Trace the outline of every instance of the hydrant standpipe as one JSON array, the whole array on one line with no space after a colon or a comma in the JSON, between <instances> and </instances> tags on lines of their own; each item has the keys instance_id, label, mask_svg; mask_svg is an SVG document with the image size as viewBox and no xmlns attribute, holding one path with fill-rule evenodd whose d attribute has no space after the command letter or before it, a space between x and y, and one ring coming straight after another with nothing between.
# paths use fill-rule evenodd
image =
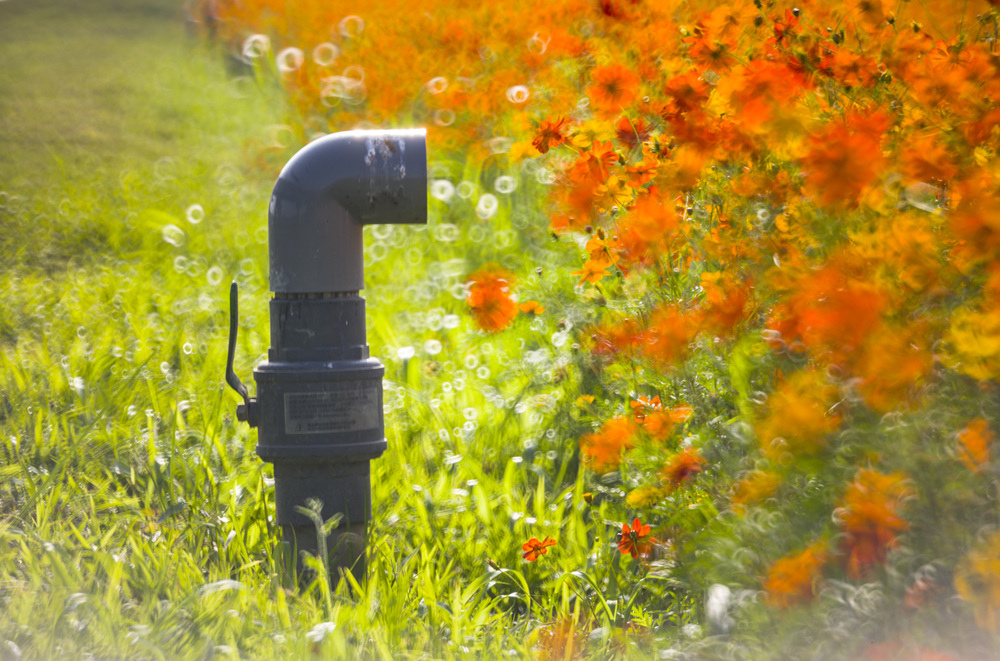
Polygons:
<instances>
[{"instance_id":1,"label":"hydrant standpipe","mask_svg":"<svg viewBox=\"0 0 1000 661\"><path fill-rule=\"evenodd\" d=\"M365 324L365 301L358 293L364 288L362 230L367 224L423 224L427 222L427 178L426 133L423 129L347 131L325 136L300 149L280 172L270 200L269 220L270 340L268 358L253 370L258 396L252 399L232 370L238 316L236 283L231 290L231 327L226 380L245 400L237 409L237 417L258 428L257 454L274 465L276 518L285 539L298 551L318 552L314 521L297 509L313 499L322 503L321 518L343 517L328 543L331 565L348 568L360 579L365 573L365 540L371 513L370 462L386 450L383 416L382 364L369 355Z\"/></svg>"}]
</instances>

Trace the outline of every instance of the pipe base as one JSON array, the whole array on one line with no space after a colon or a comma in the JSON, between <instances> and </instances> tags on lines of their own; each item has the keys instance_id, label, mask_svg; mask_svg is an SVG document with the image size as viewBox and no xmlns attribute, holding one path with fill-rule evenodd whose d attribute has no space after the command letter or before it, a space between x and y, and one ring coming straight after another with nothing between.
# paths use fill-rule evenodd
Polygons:
<instances>
[{"instance_id":1,"label":"pipe base","mask_svg":"<svg viewBox=\"0 0 1000 661\"><path fill-rule=\"evenodd\" d=\"M366 555L367 522L344 524L331 530L326 540L326 559L331 590L336 588L343 579L346 572L350 572L359 584L363 584L367 568ZM294 576L299 586L304 587L316 579L315 571L305 564L303 554L308 554L322 561L315 525L282 525L282 538L290 555L284 559L288 577Z\"/></svg>"}]
</instances>

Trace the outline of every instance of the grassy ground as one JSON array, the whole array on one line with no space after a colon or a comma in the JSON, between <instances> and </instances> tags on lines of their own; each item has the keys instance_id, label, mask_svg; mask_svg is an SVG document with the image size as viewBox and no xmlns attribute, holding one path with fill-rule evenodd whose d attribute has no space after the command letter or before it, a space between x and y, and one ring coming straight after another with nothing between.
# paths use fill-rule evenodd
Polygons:
<instances>
[{"instance_id":1,"label":"grassy ground","mask_svg":"<svg viewBox=\"0 0 1000 661\"><path fill-rule=\"evenodd\" d=\"M1 265L23 264L56 269L67 261L85 261L105 253L110 239L121 237L106 217L130 210L132 179L141 180L143 202L162 199L164 210L177 213L184 200L168 201L181 184L194 195L210 191L216 168L225 164L241 166L241 146L248 135L271 123L278 108L266 102L247 80L226 77L219 60L186 35L182 11L175 1L139 0L135 2L4 2L0 7L0 55L5 63L0 75L0 134L5 148L0 153L0 180L4 196Z\"/></svg>"},{"instance_id":2,"label":"grassy ground","mask_svg":"<svg viewBox=\"0 0 1000 661\"><path fill-rule=\"evenodd\" d=\"M271 469L254 456L255 434L234 420L235 397L223 384L229 281L240 281L242 314L237 370L245 380L267 349L266 205L276 168L291 152L268 147L269 130L284 112L273 91L226 70L224 59L186 36L182 11L167 0L92 3L0 1L0 416L0 658L301 658L310 654L369 658L518 656L553 636L607 648L613 623L673 623L665 633L645 637L643 656L676 638L676 625L690 621L682 595L664 598L664 583L624 561L596 568L597 549L613 545L616 516L585 501L574 447L582 424L564 416L572 355L555 320L531 322L530 345L474 333L461 318L461 281L475 259L529 224L504 201L496 218L471 241L453 242L455 208L433 202L431 229L373 228L368 243L369 342L387 364L386 405L390 451L374 464L368 583L363 589L328 591L318 582L302 593L287 590L276 558ZM522 542L556 536L560 545L534 565L521 561ZM519 258L545 260L543 231ZM549 635L537 623L577 613ZM586 622L589 638L569 622ZM525 286L544 286L546 275Z\"/></svg>"}]
</instances>

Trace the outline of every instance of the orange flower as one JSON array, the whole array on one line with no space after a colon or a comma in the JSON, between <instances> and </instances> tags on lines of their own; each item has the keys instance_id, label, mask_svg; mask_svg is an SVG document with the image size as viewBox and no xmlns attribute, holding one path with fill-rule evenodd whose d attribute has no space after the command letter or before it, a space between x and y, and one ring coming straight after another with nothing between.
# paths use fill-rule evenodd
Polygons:
<instances>
[{"instance_id":1,"label":"orange flower","mask_svg":"<svg viewBox=\"0 0 1000 661\"><path fill-rule=\"evenodd\" d=\"M687 479L701 471L705 461L696 448L688 447L671 457L661 471L661 475L669 485L678 489Z\"/></svg>"},{"instance_id":2,"label":"orange flower","mask_svg":"<svg viewBox=\"0 0 1000 661\"><path fill-rule=\"evenodd\" d=\"M704 272L701 278L701 286L704 293L702 323L707 330L726 337L735 327L746 318L746 309L752 287L750 281L740 282L733 276L723 273Z\"/></svg>"},{"instance_id":3,"label":"orange flower","mask_svg":"<svg viewBox=\"0 0 1000 661\"><path fill-rule=\"evenodd\" d=\"M772 564L763 583L763 587L767 593L766 600L769 605L779 608L785 608L810 602L815 596L818 585L822 578L822 569L830 556L824 542L817 542L798 554L785 557Z\"/></svg>"},{"instance_id":4,"label":"orange flower","mask_svg":"<svg viewBox=\"0 0 1000 661\"><path fill-rule=\"evenodd\" d=\"M608 324L594 328L592 336L593 345L592 350L595 355L604 355L613 356L620 352L630 353L641 340L640 330L637 321L633 319L626 319L621 322Z\"/></svg>"},{"instance_id":5,"label":"orange flower","mask_svg":"<svg viewBox=\"0 0 1000 661\"><path fill-rule=\"evenodd\" d=\"M889 0L849 0L846 4L846 14L852 18L856 17L872 26L876 27L886 20L887 16L891 16L891 9L895 3L890 3Z\"/></svg>"},{"instance_id":6,"label":"orange flower","mask_svg":"<svg viewBox=\"0 0 1000 661\"><path fill-rule=\"evenodd\" d=\"M621 116L614 124L618 141L630 149L635 147L642 143L646 142L649 138L653 127L649 124L641 117L633 119L626 116Z\"/></svg>"},{"instance_id":7,"label":"orange flower","mask_svg":"<svg viewBox=\"0 0 1000 661\"><path fill-rule=\"evenodd\" d=\"M911 178L921 182L936 181L947 181L955 177L959 173L953 157L935 134L914 138L902 152L901 156L904 173Z\"/></svg>"},{"instance_id":8,"label":"orange flower","mask_svg":"<svg viewBox=\"0 0 1000 661\"><path fill-rule=\"evenodd\" d=\"M983 418L977 417L958 433L959 451L959 458L972 472L979 473L982 466L990 461L990 446L994 439L992 431L987 427L987 423Z\"/></svg>"},{"instance_id":9,"label":"orange flower","mask_svg":"<svg viewBox=\"0 0 1000 661\"><path fill-rule=\"evenodd\" d=\"M584 264L580 270L570 272L571 275L579 275L580 279L577 286L581 286L586 283L596 284L609 274L607 268L611 265L601 260L588 259Z\"/></svg>"},{"instance_id":10,"label":"orange flower","mask_svg":"<svg viewBox=\"0 0 1000 661\"><path fill-rule=\"evenodd\" d=\"M776 17L774 21L773 29L775 42L779 43L786 38L794 36L794 32L797 28L799 23L798 13L793 13L790 9L786 9L784 18Z\"/></svg>"},{"instance_id":11,"label":"orange flower","mask_svg":"<svg viewBox=\"0 0 1000 661\"><path fill-rule=\"evenodd\" d=\"M630 554L633 558L637 558L640 553L647 553L650 545L647 539L651 530L650 525L643 525L637 516L630 527L628 523L623 524L620 541L617 547L621 554Z\"/></svg>"},{"instance_id":12,"label":"orange flower","mask_svg":"<svg viewBox=\"0 0 1000 661\"><path fill-rule=\"evenodd\" d=\"M769 327L780 332L784 341L790 343L800 340L809 349L819 353L827 353L831 362L849 362L882 322L882 313L888 300L879 288L851 275L858 269L856 256L841 254L834 257L828 264L817 270L805 273L789 285L791 291L775 309Z\"/></svg>"},{"instance_id":13,"label":"orange flower","mask_svg":"<svg viewBox=\"0 0 1000 661\"><path fill-rule=\"evenodd\" d=\"M672 409L653 412L647 415L643 423L643 427L646 432L655 439L660 440L664 440L672 431L674 426L689 419L694 412L690 406L682 405Z\"/></svg>"},{"instance_id":14,"label":"orange flower","mask_svg":"<svg viewBox=\"0 0 1000 661\"><path fill-rule=\"evenodd\" d=\"M542 306L540 302L532 300L528 300L518 306L521 312L528 314L532 314L537 315L542 314L545 310L544 306Z\"/></svg>"},{"instance_id":15,"label":"orange flower","mask_svg":"<svg viewBox=\"0 0 1000 661\"><path fill-rule=\"evenodd\" d=\"M664 256L678 235L681 219L672 204L664 204L659 195L651 194L640 197L621 222L618 228L619 244L623 259L634 265L649 263Z\"/></svg>"},{"instance_id":16,"label":"orange flower","mask_svg":"<svg viewBox=\"0 0 1000 661\"><path fill-rule=\"evenodd\" d=\"M658 395L650 399L641 396L636 400L631 401L630 403L636 423L642 424L648 414L653 412L662 410L662 405Z\"/></svg>"},{"instance_id":17,"label":"orange flower","mask_svg":"<svg viewBox=\"0 0 1000 661\"><path fill-rule=\"evenodd\" d=\"M855 207L862 193L880 175L884 159L880 146L881 132L877 128L883 128L876 123L860 120L864 125L857 131L842 125L834 125L812 139L810 152L803 158L802 164L807 176L805 182L808 190L815 194L823 205Z\"/></svg>"},{"instance_id":18,"label":"orange flower","mask_svg":"<svg viewBox=\"0 0 1000 661\"><path fill-rule=\"evenodd\" d=\"M596 472L606 472L616 469L620 464L622 450L633 448L635 434L638 428L632 417L621 416L606 421L598 432L587 434L580 439L580 446L585 460Z\"/></svg>"},{"instance_id":19,"label":"orange flower","mask_svg":"<svg viewBox=\"0 0 1000 661\"><path fill-rule=\"evenodd\" d=\"M480 329L493 333L501 331L508 327L518 312L517 305L510 296L510 287L514 280L513 275L505 270L488 266L469 275L470 284L466 300L474 320Z\"/></svg>"},{"instance_id":20,"label":"orange flower","mask_svg":"<svg viewBox=\"0 0 1000 661\"><path fill-rule=\"evenodd\" d=\"M908 529L909 524L900 514L901 502L912 493L905 483L906 478L902 473L884 474L868 469L862 469L857 474L854 481L847 488L842 505L842 525L844 532L842 550L846 555L846 568L848 576L854 581L863 578L871 568L885 562L888 552L897 545L897 534Z\"/></svg>"},{"instance_id":21,"label":"orange flower","mask_svg":"<svg viewBox=\"0 0 1000 661\"><path fill-rule=\"evenodd\" d=\"M560 144L566 141L566 137L563 133L563 129L569 120L565 118L560 118L554 121L543 120L536 133L536 136L532 144L539 152L543 154L548 152L551 148Z\"/></svg>"},{"instance_id":22,"label":"orange flower","mask_svg":"<svg viewBox=\"0 0 1000 661\"><path fill-rule=\"evenodd\" d=\"M693 339L697 330L694 317L683 313L678 307L672 304L665 304L653 312L649 326L643 333L642 351L650 359L663 367L670 367L682 362L686 359L690 349L689 345Z\"/></svg>"},{"instance_id":23,"label":"orange flower","mask_svg":"<svg viewBox=\"0 0 1000 661\"><path fill-rule=\"evenodd\" d=\"M773 471L763 470L754 470L734 485L731 499L735 510L742 511L745 507L759 502L769 497L775 493L781 482L781 476Z\"/></svg>"},{"instance_id":24,"label":"orange flower","mask_svg":"<svg viewBox=\"0 0 1000 661\"><path fill-rule=\"evenodd\" d=\"M855 367L855 372L860 378L858 389L872 409L884 413L917 400L918 388L933 368L933 358L923 338L928 332L918 324L912 324L904 329L886 328L881 332L870 337Z\"/></svg>"},{"instance_id":25,"label":"orange flower","mask_svg":"<svg viewBox=\"0 0 1000 661\"><path fill-rule=\"evenodd\" d=\"M824 377L816 371L807 369L795 372L770 395L767 402L767 415L757 423L755 430L760 444L765 453L774 456L789 452L794 456L817 454L825 448L825 436L839 427L841 420L839 416L830 414L829 409L837 394L836 389L826 383Z\"/></svg>"},{"instance_id":26,"label":"orange flower","mask_svg":"<svg viewBox=\"0 0 1000 661\"><path fill-rule=\"evenodd\" d=\"M540 541L536 538L532 538L522 545L523 557L527 561L532 562L536 560L539 556L547 553L547 547L556 545L556 540L547 537L544 541Z\"/></svg>"},{"instance_id":27,"label":"orange flower","mask_svg":"<svg viewBox=\"0 0 1000 661\"><path fill-rule=\"evenodd\" d=\"M613 64L608 66L596 67L592 73L592 83L588 88L587 92L594 107L598 110L616 114L632 104L637 96L640 82L639 76L624 66L617 64Z\"/></svg>"},{"instance_id":28,"label":"orange flower","mask_svg":"<svg viewBox=\"0 0 1000 661\"><path fill-rule=\"evenodd\" d=\"M620 157L615 150L612 142L595 140L588 149L581 153L571 167L569 172L570 176L574 181L595 186L604 184L610 175L612 168L619 163Z\"/></svg>"}]
</instances>

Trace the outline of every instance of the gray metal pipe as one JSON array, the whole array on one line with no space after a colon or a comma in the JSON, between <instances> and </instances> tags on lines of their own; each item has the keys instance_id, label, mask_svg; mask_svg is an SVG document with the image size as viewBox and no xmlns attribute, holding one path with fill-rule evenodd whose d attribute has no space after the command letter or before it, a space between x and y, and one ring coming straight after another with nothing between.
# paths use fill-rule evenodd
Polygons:
<instances>
[{"instance_id":1,"label":"gray metal pipe","mask_svg":"<svg viewBox=\"0 0 1000 661\"><path fill-rule=\"evenodd\" d=\"M269 208L269 255L271 344L267 359L254 369L258 397L252 399L232 370L237 310L235 282L231 297L232 322L227 380L245 400L237 410L238 418L258 427L257 452L261 459L274 464L276 516L285 540L294 548L315 553L319 546L311 519L297 510L313 499L323 502L321 517L326 520L339 515L343 521L328 545L332 566L351 570L360 581L365 573L364 538L371 515L370 462L386 450L383 415L382 365L369 355L365 325L365 302L358 292L364 287L362 229L365 224L411 224L427 222L427 177L426 132L422 129L350 131L325 136L301 149L283 168L274 187Z\"/></svg>"},{"instance_id":2,"label":"gray metal pipe","mask_svg":"<svg viewBox=\"0 0 1000 661\"><path fill-rule=\"evenodd\" d=\"M427 222L427 178L426 133L424 129L376 131L349 131L328 135L313 142L298 152L283 168L274 187L269 210L270 289L274 292L305 293L357 291L364 288L363 273L362 226L370 224L422 224Z\"/></svg>"}]
</instances>

